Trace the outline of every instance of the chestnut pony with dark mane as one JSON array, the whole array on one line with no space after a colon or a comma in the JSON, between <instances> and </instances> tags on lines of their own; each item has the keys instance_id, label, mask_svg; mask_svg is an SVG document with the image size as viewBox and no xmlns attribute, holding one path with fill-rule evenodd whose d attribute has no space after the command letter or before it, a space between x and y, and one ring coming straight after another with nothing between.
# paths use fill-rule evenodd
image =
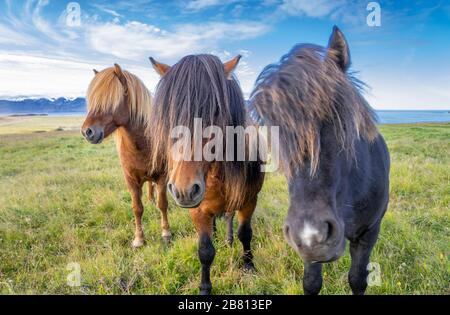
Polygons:
<instances>
[{"instance_id":1,"label":"chestnut pony with dark mane","mask_svg":"<svg viewBox=\"0 0 450 315\"><path fill-rule=\"evenodd\" d=\"M152 100L150 93L138 77L122 69L117 63L114 67L108 68L100 72L94 70L95 76L90 84L87 94L88 115L82 127L82 132L85 138L92 144L98 144L114 133L117 147L126 183L131 194L133 211L135 218L135 237L132 243L132 247L141 247L144 243L144 235L141 222L144 209L142 201L142 190L144 183L148 182L148 199L153 200L154 184L156 184L157 200L157 205L162 215L162 236L165 241L169 241L171 236L167 215L168 205L166 191L167 178L164 167L149 169L148 166L153 155L150 145L145 132L149 123Z\"/></svg>"},{"instance_id":2,"label":"chestnut pony with dark mane","mask_svg":"<svg viewBox=\"0 0 450 315\"><path fill-rule=\"evenodd\" d=\"M353 294L364 294L367 286L368 265L371 252L377 240L382 219L388 206L390 160L387 147L375 124L375 115L361 93L363 83L354 78L348 71L350 66L350 53L346 39L340 30L335 26L327 48L305 44L295 46L279 63L266 67L259 77L251 99L251 106L255 109L263 124L271 126L279 126L281 155L289 184L290 205L284 229L286 240L304 259L303 287L306 294L318 294L322 286L322 264L338 259L344 252L346 237L350 242L351 266L348 278Z\"/></svg>"},{"instance_id":3,"label":"chestnut pony with dark mane","mask_svg":"<svg viewBox=\"0 0 450 315\"><path fill-rule=\"evenodd\" d=\"M177 127L182 126L188 129L191 135L195 134L195 120L200 118L203 126L202 134L209 126L218 126L225 135L227 127L242 127L253 126L249 121L242 92L232 73L239 62L240 56L224 64L214 55L191 55L184 58L172 67L157 62L151 58L154 68L162 77L157 87L151 120L152 146L157 154L153 157L152 168L159 168L167 165L169 181L168 190L178 205L189 210L197 231L199 239L198 255L202 266L200 294L210 294L212 287L210 279L210 268L215 256L215 250L211 239L215 217L224 213L232 214L237 210L239 224L238 237L242 243L244 252L243 259L245 269L254 270L250 245L252 237L251 219L257 203L257 197L264 180L264 175L261 171L261 161L260 156L253 161L246 158L242 161L218 160L208 161L203 156L199 159L174 159L172 150L176 140L171 138L171 132ZM236 146L223 141L223 151L236 150ZM250 139L245 144L245 151L249 152L254 144ZM202 150L207 148L204 137ZM165 155L165 160L161 159Z\"/></svg>"}]
</instances>

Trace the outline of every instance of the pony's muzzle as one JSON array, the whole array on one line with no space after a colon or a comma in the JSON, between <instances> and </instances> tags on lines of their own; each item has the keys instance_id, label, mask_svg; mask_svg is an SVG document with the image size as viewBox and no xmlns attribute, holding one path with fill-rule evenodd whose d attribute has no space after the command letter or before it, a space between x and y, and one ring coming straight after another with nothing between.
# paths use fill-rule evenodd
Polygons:
<instances>
[{"instance_id":1,"label":"pony's muzzle","mask_svg":"<svg viewBox=\"0 0 450 315\"><path fill-rule=\"evenodd\" d=\"M98 144L102 142L104 138L104 133L103 129L94 127L89 127L82 130L82 133L86 140L93 144Z\"/></svg>"},{"instance_id":2,"label":"pony's muzzle","mask_svg":"<svg viewBox=\"0 0 450 315\"><path fill-rule=\"evenodd\" d=\"M202 201L204 197L205 191L205 185L199 182L192 185L184 189L177 187L173 182L169 182L167 187L169 192L173 198L180 207L187 208L194 208L198 206Z\"/></svg>"},{"instance_id":3,"label":"pony's muzzle","mask_svg":"<svg viewBox=\"0 0 450 315\"><path fill-rule=\"evenodd\" d=\"M345 240L343 236L342 229L337 221L333 219L328 219L320 222L310 222L306 221L296 224L290 222L286 222L283 228L284 235L288 243L308 262L329 262L338 259L342 254L345 247Z\"/></svg>"}]
</instances>

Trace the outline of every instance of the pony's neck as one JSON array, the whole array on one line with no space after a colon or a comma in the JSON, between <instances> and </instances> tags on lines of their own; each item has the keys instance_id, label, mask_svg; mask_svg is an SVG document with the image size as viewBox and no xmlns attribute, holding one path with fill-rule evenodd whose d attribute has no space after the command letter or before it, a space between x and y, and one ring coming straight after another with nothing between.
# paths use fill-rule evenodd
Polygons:
<instances>
[{"instance_id":1,"label":"pony's neck","mask_svg":"<svg viewBox=\"0 0 450 315\"><path fill-rule=\"evenodd\" d=\"M120 127L117 131L120 138L120 147L132 148L143 153L149 152L149 147L145 137L145 126L142 124L133 124L130 122L125 125Z\"/></svg>"}]
</instances>

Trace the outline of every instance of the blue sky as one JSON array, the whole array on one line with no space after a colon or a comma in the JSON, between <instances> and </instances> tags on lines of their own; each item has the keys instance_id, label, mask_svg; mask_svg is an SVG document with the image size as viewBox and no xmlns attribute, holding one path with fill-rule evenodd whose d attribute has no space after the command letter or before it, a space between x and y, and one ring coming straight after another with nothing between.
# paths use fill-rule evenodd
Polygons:
<instances>
[{"instance_id":1,"label":"blue sky","mask_svg":"<svg viewBox=\"0 0 450 315\"><path fill-rule=\"evenodd\" d=\"M450 109L450 1L431 0L417 1L396 0L392 1L377 1L381 9L381 27L370 27L367 23L369 1L317 0L265 0L261 1L213 0L160 1L154 0L120 1L78 1L80 9L80 24L67 23L67 7L70 1L56 0L1 0L0 5L0 98L29 97L83 96L92 77L92 68L102 69L116 62L141 77L150 89L154 90L158 77L150 67L148 57L152 56L161 61L170 64L191 53L214 53L225 61L240 53L244 56L236 73L247 96L251 92L255 78L266 65L277 60L295 44L307 42L326 45L333 25L338 25L347 37L352 54L353 70L358 71L358 77L371 86L366 96L375 109Z\"/></svg>"}]
</instances>

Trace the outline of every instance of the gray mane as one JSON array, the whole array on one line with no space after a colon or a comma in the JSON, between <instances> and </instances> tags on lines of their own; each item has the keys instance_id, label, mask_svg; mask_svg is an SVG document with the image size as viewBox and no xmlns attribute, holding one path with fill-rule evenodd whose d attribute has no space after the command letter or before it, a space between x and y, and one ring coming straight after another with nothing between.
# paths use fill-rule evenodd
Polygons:
<instances>
[{"instance_id":1,"label":"gray mane","mask_svg":"<svg viewBox=\"0 0 450 315\"><path fill-rule=\"evenodd\" d=\"M323 47L309 44L300 44L295 47L277 63L267 66L258 77L255 89L251 96L250 107L253 112L252 116L257 118L261 124L280 127L280 140L285 169L288 174L309 162L312 175L317 171L320 151L320 134L323 124L327 123L332 124L337 141L343 151L350 155L354 155L354 144L361 137L372 142L378 134L375 114L361 94L364 83L356 79L350 74L346 73L337 65L334 51Z\"/></svg>"}]
</instances>

